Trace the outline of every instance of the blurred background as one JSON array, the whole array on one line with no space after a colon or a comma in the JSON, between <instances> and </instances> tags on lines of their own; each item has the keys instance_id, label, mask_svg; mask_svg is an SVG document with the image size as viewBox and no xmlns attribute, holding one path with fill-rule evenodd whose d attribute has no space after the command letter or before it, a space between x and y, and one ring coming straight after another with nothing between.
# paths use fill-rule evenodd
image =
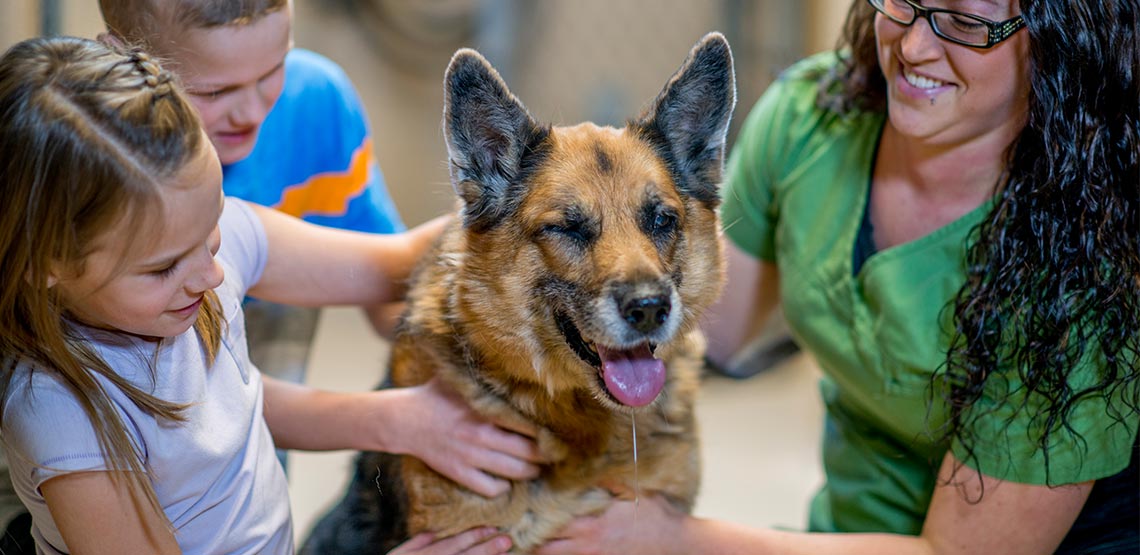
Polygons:
<instances>
[{"instance_id":1,"label":"blurred background","mask_svg":"<svg viewBox=\"0 0 1140 555\"><path fill-rule=\"evenodd\" d=\"M706 32L717 30L725 34L734 50L738 87L737 124L776 73L798 58L833 46L849 0L295 0L295 42L299 46L320 52L342 65L353 79L365 103L374 132L376 153L391 194L409 226L449 210L452 201L440 124L443 73L452 54L459 47L474 47L485 55L538 120L555 124L591 120L601 124L620 124L650 101L684 58L691 46ZM0 0L0 50L20 40L42 34L62 34L91 37L103 30L96 0Z\"/></svg>"},{"instance_id":2,"label":"blurred background","mask_svg":"<svg viewBox=\"0 0 1140 555\"><path fill-rule=\"evenodd\" d=\"M779 71L803 56L833 47L850 0L295 0L295 45L322 53L345 67L362 97L372 126L376 154L393 197L406 223L413 225L451 209L453 202L440 123L442 108L442 76L452 54L459 47L473 47L484 53L538 121L567 125L584 120L619 125L649 103L701 35L716 30L725 34L734 50L739 98L728 144L752 105ZM706 377L698 404L704 470L696 514L750 525L803 529L810 496L823 480L818 457L822 412L816 388L819 372L811 357L800 352L748 380ZM350 391L370 388L379 382L388 350L355 308L324 308L309 359L308 384L328 389ZM103 30L96 0L0 0L0 49L42 33L94 37ZM289 475L296 529L299 539L344 489L353 453L289 453Z\"/></svg>"}]
</instances>

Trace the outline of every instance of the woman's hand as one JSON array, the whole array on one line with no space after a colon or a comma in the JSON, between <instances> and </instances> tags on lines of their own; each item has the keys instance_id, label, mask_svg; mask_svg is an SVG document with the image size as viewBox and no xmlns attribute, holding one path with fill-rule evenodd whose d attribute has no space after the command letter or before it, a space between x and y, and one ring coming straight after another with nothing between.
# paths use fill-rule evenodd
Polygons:
<instances>
[{"instance_id":1,"label":"woman's hand","mask_svg":"<svg viewBox=\"0 0 1140 555\"><path fill-rule=\"evenodd\" d=\"M664 555L675 552L685 552L683 546L678 543L677 533L682 529L687 516L674 508L660 495L643 495L637 500L617 499L601 514L577 518L561 530L555 538L534 551L534 555L603 555L607 554L636 555Z\"/></svg>"},{"instance_id":2,"label":"woman's hand","mask_svg":"<svg viewBox=\"0 0 1140 555\"><path fill-rule=\"evenodd\" d=\"M536 430L522 428L506 429L507 424L490 422L472 410L462 398L436 378L423 385L403 390L400 426L395 430L390 451L413 455L441 474L486 497L493 497L509 491L511 480L528 480L538 477L540 470L536 463L543 462L533 438Z\"/></svg>"},{"instance_id":3,"label":"woman's hand","mask_svg":"<svg viewBox=\"0 0 1140 555\"><path fill-rule=\"evenodd\" d=\"M388 555L494 555L505 554L512 546L509 536L497 534L496 528L486 527L476 528L436 541L433 534L425 533L415 536L388 553Z\"/></svg>"}]
</instances>

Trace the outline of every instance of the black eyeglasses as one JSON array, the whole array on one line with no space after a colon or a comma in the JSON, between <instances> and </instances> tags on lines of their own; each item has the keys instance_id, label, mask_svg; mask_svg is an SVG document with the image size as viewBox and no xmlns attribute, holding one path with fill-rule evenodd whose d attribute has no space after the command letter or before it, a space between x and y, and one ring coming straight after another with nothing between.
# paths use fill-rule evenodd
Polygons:
<instances>
[{"instance_id":1,"label":"black eyeglasses","mask_svg":"<svg viewBox=\"0 0 1140 555\"><path fill-rule=\"evenodd\" d=\"M926 18L936 36L954 43L977 48L990 48L1012 36L1017 31L1025 27L1024 19L1019 15L1001 22L994 22L975 15L944 9L926 8L912 0L867 0L875 9L893 21L905 26L912 25L918 17Z\"/></svg>"}]
</instances>

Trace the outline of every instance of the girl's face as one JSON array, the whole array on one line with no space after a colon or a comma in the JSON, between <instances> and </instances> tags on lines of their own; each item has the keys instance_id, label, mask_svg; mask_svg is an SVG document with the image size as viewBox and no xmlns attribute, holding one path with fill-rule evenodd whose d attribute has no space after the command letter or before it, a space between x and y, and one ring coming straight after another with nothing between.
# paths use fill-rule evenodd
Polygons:
<instances>
[{"instance_id":1,"label":"girl's face","mask_svg":"<svg viewBox=\"0 0 1140 555\"><path fill-rule=\"evenodd\" d=\"M935 35L926 19L918 18L909 27L897 23L877 12L875 22L879 62L887 83L889 124L903 136L943 145L955 145L988 135L1015 136L1024 125L1029 87L1028 32L1019 32L989 49L972 48L945 41ZM1004 21L1020 13L1014 0L945 0L936 2L924 1L923 6L950 9L975 15L993 21Z\"/></svg>"},{"instance_id":2,"label":"girl's face","mask_svg":"<svg viewBox=\"0 0 1140 555\"><path fill-rule=\"evenodd\" d=\"M184 30L173 43L178 44L167 54L176 63L170 67L177 72L201 118L208 135L215 147L222 164L229 165L247 157L255 145L262 124L283 90L285 57L292 45L291 7L268 14L249 24L228 25L216 28Z\"/></svg>"},{"instance_id":3,"label":"girl's face","mask_svg":"<svg viewBox=\"0 0 1140 555\"><path fill-rule=\"evenodd\" d=\"M214 149L205 141L203 149L168 183L163 184L161 226L151 217L136 234L141 237L130 237L125 224L118 225L93 241L94 249L85 259L84 272L76 277L63 273L55 278L55 283L70 314L84 324L150 338L172 337L187 331L195 322L204 294L222 284L223 271L214 258L220 245L220 235L217 223L222 210L221 171Z\"/></svg>"}]
</instances>

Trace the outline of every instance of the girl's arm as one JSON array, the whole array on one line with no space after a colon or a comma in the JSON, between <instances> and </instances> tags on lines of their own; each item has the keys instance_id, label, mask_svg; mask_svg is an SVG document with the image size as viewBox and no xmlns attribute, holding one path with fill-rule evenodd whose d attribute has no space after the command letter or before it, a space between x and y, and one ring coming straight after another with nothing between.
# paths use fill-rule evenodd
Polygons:
<instances>
[{"instance_id":1,"label":"girl's arm","mask_svg":"<svg viewBox=\"0 0 1140 555\"><path fill-rule=\"evenodd\" d=\"M77 555L118 555L126 553L151 553L161 555L181 554L181 550L166 523L165 516L158 513L140 496L137 500L127 488L125 479L113 480L111 471L96 471L66 474L48 480L41 485L41 492L70 553Z\"/></svg>"},{"instance_id":2,"label":"girl's arm","mask_svg":"<svg viewBox=\"0 0 1140 555\"><path fill-rule=\"evenodd\" d=\"M904 554L933 555L1000 553L1009 555L1053 553L1075 521L1092 488L1092 482L1055 487L1020 484L984 476L965 466L960 466L950 482L950 470L960 463L950 454L946 455L922 533L919 537L885 534L811 534L752 528L730 523L697 518L677 512L659 498L642 499L639 507L628 501L617 501L601 516L579 518L568 526L559 538L535 552L540 555L622 554L626 555L653 554L657 555L703 553L762 555L771 553L789 555L824 553L882 555ZM979 480L984 481L984 495L978 502Z\"/></svg>"},{"instance_id":3,"label":"girl's arm","mask_svg":"<svg viewBox=\"0 0 1140 555\"><path fill-rule=\"evenodd\" d=\"M510 430L485 420L468 407L464 400L434 380L422 386L353 393L327 392L263 376L265 416L276 445L282 448L313 450L349 449L414 455L440 473L485 496L492 497L509 490L509 483L503 479L527 480L538 476L541 458L533 439L534 430Z\"/></svg>"},{"instance_id":4,"label":"girl's arm","mask_svg":"<svg viewBox=\"0 0 1140 555\"><path fill-rule=\"evenodd\" d=\"M267 262L260 279L248 292L252 296L279 303L304 306L343 305L372 305L402 300L410 273L449 221L449 216L439 217L403 233L382 235L340 230L314 225L267 208L251 205L264 226L268 242Z\"/></svg>"}]
</instances>

